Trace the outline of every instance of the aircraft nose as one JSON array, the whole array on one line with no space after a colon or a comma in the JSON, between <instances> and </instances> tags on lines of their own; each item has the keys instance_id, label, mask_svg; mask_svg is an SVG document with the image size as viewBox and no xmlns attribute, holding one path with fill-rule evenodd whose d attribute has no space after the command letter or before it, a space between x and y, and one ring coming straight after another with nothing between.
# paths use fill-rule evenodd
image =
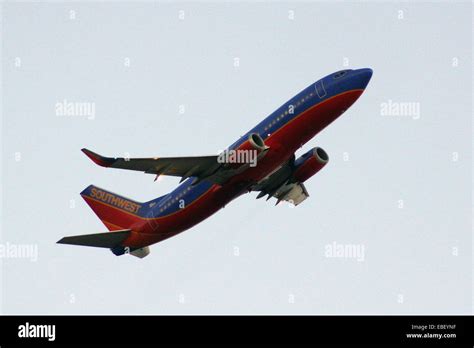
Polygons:
<instances>
[{"instance_id":1,"label":"aircraft nose","mask_svg":"<svg viewBox=\"0 0 474 348\"><path fill-rule=\"evenodd\" d=\"M354 72L354 77L357 79L361 86L359 86L363 89L365 89L369 82L372 76L373 72L373 70L369 68L362 68L364 69L359 69Z\"/></svg>"}]
</instances>

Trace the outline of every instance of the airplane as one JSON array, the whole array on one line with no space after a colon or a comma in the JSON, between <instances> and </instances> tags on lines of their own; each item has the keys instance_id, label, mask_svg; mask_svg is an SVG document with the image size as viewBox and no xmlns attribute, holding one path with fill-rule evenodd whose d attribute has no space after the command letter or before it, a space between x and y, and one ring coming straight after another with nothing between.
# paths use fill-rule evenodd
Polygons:
<instances>
[{"instance_id":1,"label":"airplane","mask_svg":"<svg viewBox=\"0 0 474 348\"><path fill-rule=\"evenodd\" d=\"M109 231L102 233L64 237L57 243L110 249L117 256L127 254L142 258L150 253L149 246L189 229L210 216L239 196L253 191L259 192L258 197L276 198L276 204L284 200L296 206L310 196L303 183L321 170L329 161L329 156L321 147L315 147L296 159L295 152L348 109L363 93L372 76L372 70L368 68L337 71L313 83L288 101L218 155L186 157L120 158L102 156L85 148L81 150L98 166L139 171L149 174L181 177L180 185L170 193L146 202L138 202L90 184L80 194Z\"/></svg>"}]
</instances>

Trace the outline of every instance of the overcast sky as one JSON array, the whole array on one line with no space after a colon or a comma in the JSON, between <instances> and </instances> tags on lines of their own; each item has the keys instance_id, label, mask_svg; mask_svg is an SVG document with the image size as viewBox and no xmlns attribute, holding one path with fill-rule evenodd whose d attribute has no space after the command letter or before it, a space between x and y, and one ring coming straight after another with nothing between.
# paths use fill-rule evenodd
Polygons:
<instances>
[{"instance_id":1,"label":"overcast sky","mask_svg":"<svg viewBox=\"0 0 474 348\"><path fill-rule=\"evenodd\" d=\"M119 2L2 3L2 151L1 268L1 312L9 314L208 314L315 314L472 313L472 141L472 3L380 3L284 2L181 3ZM108 156L180 156L216 154L305 87L327 74L341 69L371 67L374 75L362 97L340 118L302 148L297 156L318 145L330 155L329 165L305 184L311 197L296 208L255 199L256 192L242 197L191 230L151 247L151 254L143 260L128 256L116 257L108 250L54 244L61 236L105 232L105 227L78 194L91 183L139 201L146 201L169 192L179 181L170 177L153 183L153 176L135 172L109 170L96 166L79 151L84 146ZM61 103L87 103L90 113L66 115L57 110ZM29 256L15 257L11 250L24 246L33 251ZM358 254L337 254L338 249L358 250Z\"/></svg>"}]
</instances>

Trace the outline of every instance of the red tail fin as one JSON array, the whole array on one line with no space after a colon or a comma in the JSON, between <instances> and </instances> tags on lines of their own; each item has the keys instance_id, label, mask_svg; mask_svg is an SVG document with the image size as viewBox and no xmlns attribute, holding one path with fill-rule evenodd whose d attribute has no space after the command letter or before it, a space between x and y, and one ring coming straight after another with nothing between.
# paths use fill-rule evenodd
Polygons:
<instances>
[{"instance_id":1,"label":"red tail fin","mask_svg":"<svg viewBox=\"0 0 474 348\"><path fill-rule=\"evenodd\" d=\"M91 185L81 192L81 195L103 223L110 231L128 229L136 230L144 222L143 218L145 215L148 207L144 206L144 203L137 202L110 192L95 186Z\"/></svg>"}]
</instances>

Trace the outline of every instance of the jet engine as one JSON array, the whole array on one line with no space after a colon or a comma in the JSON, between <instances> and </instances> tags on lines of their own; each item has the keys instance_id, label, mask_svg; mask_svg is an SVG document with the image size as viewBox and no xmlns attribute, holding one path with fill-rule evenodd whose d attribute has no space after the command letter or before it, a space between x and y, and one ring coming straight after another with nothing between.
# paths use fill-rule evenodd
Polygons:
<instances>
[{"instance_id":1,"label":"jet engine","mask_svg":"<svg viewBox=\"0 0 474 348\"><path fill-rule=\"evenodd\" d=\"M319 147L315 147L295 160L294 165L293 179L301 183L305 181L314 175L318 172L328 163L329 159L328 155L323 149Z\"/></svg>"},{"instance_id":2,"label":"jet engine","mask_svg":"<svg viewBox=\"0 0 474 348\"><path fill-rule=\"evenodd\" d=\"M258 150L256 151L261 152L267 149L268 149L260 135L256 133L252 133L251 135L250 133L248 140L253 149Z\"/></svg>"}]
</instances>

